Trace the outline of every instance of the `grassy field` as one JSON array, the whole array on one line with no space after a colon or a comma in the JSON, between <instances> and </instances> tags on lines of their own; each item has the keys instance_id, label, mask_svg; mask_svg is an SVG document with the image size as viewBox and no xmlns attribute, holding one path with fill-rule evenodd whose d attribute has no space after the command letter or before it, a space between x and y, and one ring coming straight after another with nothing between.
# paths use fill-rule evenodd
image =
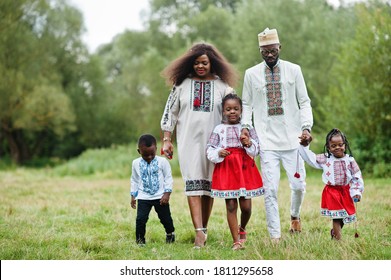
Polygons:
<instances>
[{"instance_id":1,"label":"grassy field","mask_svg":"<svg viewBox=\"0 0 391 280\"><path fill-rule=\"evenodd\" d=\"M391 260L391 179L365 179L366 184L363 199L358 205L358 220L357 226L360 237L354 239L354 225L347 225L343 231L343 240L339 242L330 240L331 221L320 216L319 211L320 197L323 186L320 181L320 173L313 173L309 175L306 195L302 211L303 233L295 235L289 235L289 191L287 180L283 177L279 192L280 210L283 234L283 241L276 246L271 243L267 233L263 198L253 199L253 214L248 227L248 239L245 251L231 251L231 240L225 216L225 207L223 199L216 199L210 222L207 246L200 250L192 250L194 234L187 204L183 191L182 180L176 176L174 190L171 199L171 208L176 230L177 241L173 244L165 244L165 234L155 212L151 212L150 219L147 225L147 247L139 248L134 241L136 211L129 207L129 185L127 177L115 179L104 176L61 176L49 169L45 170L16 169L0 171L0 259L5 260L198 260L260 260Z\"/></svg>"}]
</instances>

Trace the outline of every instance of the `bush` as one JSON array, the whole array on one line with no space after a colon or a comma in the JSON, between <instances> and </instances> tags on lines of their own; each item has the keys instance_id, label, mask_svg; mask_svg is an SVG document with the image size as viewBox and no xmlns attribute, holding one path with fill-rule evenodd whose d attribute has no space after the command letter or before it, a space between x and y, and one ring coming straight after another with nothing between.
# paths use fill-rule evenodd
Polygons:
<instances>
[{"instance_id":1,"label":"bush","mask_svg":"<svg viewBox=\"0 0 391 280\"><path fill-rule=\"evenodd\" d=\"M388 162L391 162L391 144L389 139L384 139L384 137L379 136L375 142L364 135L362 135L350 141L353 154L358 164L363 172L368 175L378 178L385 178L390 176L391 172L391 164Z\"/></svg>"}]
</instances>

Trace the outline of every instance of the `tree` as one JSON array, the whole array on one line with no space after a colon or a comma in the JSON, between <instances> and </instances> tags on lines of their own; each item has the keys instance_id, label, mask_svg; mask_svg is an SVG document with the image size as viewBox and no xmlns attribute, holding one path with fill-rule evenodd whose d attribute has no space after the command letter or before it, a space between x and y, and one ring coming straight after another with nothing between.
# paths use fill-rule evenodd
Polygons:
<instances>
[{"instance_id":1,"label":"tree","mask_svg":"<svg viewBox=\"0 0 391 280\"><path fill-rule=\"evenodd\" d=\"M337 56L337 60L332 71L334 81L325 102L329 126L336 126L345 132L353 141L356 154L363 166L369 171L374 171L376 163L382 165L382 170L376 175L391 175L391 169L391 139L391 115L390 110L391 104L391 59L390 55L391 35L391 10L390 5L378 3L358 4L355 8L355 13L359 19L354 38L345 43Z\"/></svg>"},{"instance_id":2,"label":"tree","mask_svg":"<svg viewBox=\"0 0 391 280\"><path fill-rule=\"evenodd\" d=\"M0 41L0 112L1 134L6 141L12 158L16 163L21 163L29 159L38 151L46 137L52 133L60 137L74 129L74 120L73 105L65 91L71 79L66 75L75 70L70 64L77 64L76 58L80 59L77 46L80 47L80 33L82 21L80 13L66 5L64 1L25 0L19 1L3 0L1 4L0 27L2 34Z\"/></svg>"},{"instance_id":3,"label":"tree","mask_svg":"<svg viewBox=\"0 0 391 280\"><path fill-rule=\"evenodd\" d=\"M149 35L144 32L127 31L117 36L113 42L105 46L99 50L98 54L104 66L105 74L108 80L108 92L106 98L107 103L111 106L107 108L111 112L105 116L111 117L111 129L109 128L112 143L126 143L137 140L140 133L145 132L149 124L145 122L146 116L150 114L146 107L151 108L146 103L146 98L151 92L151 85L144 80L156 79L160 75L144 70L156 66L157 58L149 64L145 63L145 55L151 47L149 42Z\"/></svg>"}]
</instances>

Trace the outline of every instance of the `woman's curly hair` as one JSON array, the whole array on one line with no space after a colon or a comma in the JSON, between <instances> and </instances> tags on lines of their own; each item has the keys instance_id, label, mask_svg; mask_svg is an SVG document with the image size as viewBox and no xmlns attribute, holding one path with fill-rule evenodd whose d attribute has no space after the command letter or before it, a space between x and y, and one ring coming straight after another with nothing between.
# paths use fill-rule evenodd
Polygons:
<instances>
[{"instance_id":1,"label":"woman's curly hair","mask_svg":"<svg viewBox=\"0 0 391 280\"><path fill-rule=\"evenodd\" d=\"M204 43L196 43L185 53L181 56L170 63L162 72L162 76L166 78L167 84L171 86L174 85L180 85L186 78L195 76L194 67L194 62L198 57L203 55L207 55L210 61L211 67L211 73L217 76L222 80L232 87L234 87L238 80L238 75L235 69L221 53L213 45Z\"/></svg>"}]
</instances>

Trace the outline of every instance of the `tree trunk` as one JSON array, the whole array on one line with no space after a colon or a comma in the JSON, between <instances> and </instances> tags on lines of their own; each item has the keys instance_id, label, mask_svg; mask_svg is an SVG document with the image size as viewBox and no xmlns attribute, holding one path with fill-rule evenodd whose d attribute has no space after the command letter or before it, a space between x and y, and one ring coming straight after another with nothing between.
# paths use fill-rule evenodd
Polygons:
<instances>
[{"instance_id":1,"label":"tree trunk","mask_svg":"<svg viewBox=\"0 0 391 280\"><path fill-rule=\"evenodd\" d=\"M28 147L27 143L25 143L25 141L22 130L15 130L11 131L3 130L3 134L5 135L5 139L7 140L10 151L10 153L12 161L19 165L31 158L31 154Z\"/></svg>"},{"instance_id":2,"label":"tree trunk","mask_svg":"<svg viewBox=\"0 0 391 280\"><path fill-rule=\"evenodd\" d=\"M15 138L13 137L12 132L4 131L5 139L7 140L10 151L10 153L12 161L16 163L16 164L20 164L21 162L21 154Z\"/></svg>"},{"instance_id":3,"label":"tree trunk","mask_svg":"<svg viewBox=\"0 0 391 280\"><path fill-rule=\"evenodd\" d=\"M0 160L4 155L5 157L6 153L4 149L5 138L4 135L3 131L0 128Z\"/></svg>"}]
</instances>

